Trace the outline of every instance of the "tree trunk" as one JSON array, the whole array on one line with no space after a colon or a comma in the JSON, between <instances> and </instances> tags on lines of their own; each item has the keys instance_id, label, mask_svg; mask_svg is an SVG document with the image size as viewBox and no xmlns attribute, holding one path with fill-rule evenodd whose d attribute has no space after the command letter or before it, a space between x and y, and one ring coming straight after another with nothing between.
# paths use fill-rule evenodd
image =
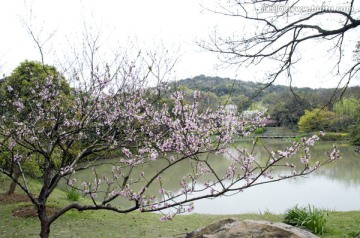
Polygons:
<instances>
[{"instance_id":1,"label":"tree trunk","mask_svg":"<svg viewBox=\"0 0 360 238\"><path fill-rule=\"evenodd\" d=\"M40 237L43 238L48 238L50 234L50 224L49 222L41 221L41 228Z\"/></svg>"},{"instance_id":2,"label":"tree trunk","mask_svg":"<svg viewBox=\"0 0 360 238\"><path fill-rule=\"evenodd\" d=\"M20 169L16 167L14 173L13 180L12 180L8 190L6 193L7 195L11 195L14 194L15 190L17 185L15 181L17 181L19 178L21 174L20 170L18 170Z\"/></svg>"},{"instance_id":3,"label":"tree trunk","mask_svg":"<svg viewBox=\"0 0 360 238\"><path fill-rule=\"evenodd\" d=\"M50 234L50 227L51 223L50 223L47 215L46 212L45 206L40 206L40 208L38 208L38 216L40 220L41 225L41 229L40 234L39 234L41 238L48 238Z\"/></svg>"}]
</instances>

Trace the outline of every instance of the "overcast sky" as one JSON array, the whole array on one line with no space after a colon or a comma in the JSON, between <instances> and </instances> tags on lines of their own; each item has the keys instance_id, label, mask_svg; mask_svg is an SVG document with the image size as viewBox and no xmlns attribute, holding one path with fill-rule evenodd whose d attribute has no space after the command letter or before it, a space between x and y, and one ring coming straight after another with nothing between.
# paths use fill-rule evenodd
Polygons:
<instances>
[{"instance_id":1,"label":"overcast sky","mask_svg":"<svg viewBox=\"0 0 360 238\"><path fill-rule=\"evenodd\" d=\"M230 33L241 28L241 22L205 11L200 5L211 1L193 0L108 0L101 1L91 0L63 0L59 1L53 0L0 0L0 25L2 32L0 48L0 73L8 75L20 62L26 59L33 60L39 60L39 53L21 21L30 22L43 41L53 32L54 36L44 45L46 59L50 60L55 51L60 52L68 46L66 39L72 39L81 33L85 20L87 27L94 31L101 29L105 44L111 45L113 49L115 44L125 45L130 41L139 47L152 47L162 44L171 51L170 57L181 56L176 68L176 78L181 79L202 74L212 76L227 77L237 79L261 81L264 75L264 70L254 67L240 71L233 68L214 68L218 62L215 55L200 49L194 42L198 40L207 39L216 26L220 31ZM321 87L333 87L336 83L328 72L319 70L325 63L328 56L326 52L320 52L308 61L309 65L293 69L300 76L294 84L298 86ZM277 82L283 84L288 82L284 79ZM352 83L359 86L359 79ZM313 52L316 49L308 49Z\"/></svg>"}]
</instances>

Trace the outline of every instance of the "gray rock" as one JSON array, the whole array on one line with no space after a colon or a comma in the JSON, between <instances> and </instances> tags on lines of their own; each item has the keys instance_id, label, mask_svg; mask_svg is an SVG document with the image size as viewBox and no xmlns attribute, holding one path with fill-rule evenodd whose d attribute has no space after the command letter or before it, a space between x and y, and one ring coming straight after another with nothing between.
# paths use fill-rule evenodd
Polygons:
<instances>
[{"instance_id":1,"label":"gray rock","mask_svg":"<svg viewBox=\"0 0 360 238\"><path fill-rule=\"evenodd\" d=\"M308 238L317 238L317 236L305 230L282 223L276 223L267 221L263 221L247 220L241 221L234 219L228 218L230 219L224 219L184 235L176 236L176 238L243 238Z\"/></svg>"}]
</instances>

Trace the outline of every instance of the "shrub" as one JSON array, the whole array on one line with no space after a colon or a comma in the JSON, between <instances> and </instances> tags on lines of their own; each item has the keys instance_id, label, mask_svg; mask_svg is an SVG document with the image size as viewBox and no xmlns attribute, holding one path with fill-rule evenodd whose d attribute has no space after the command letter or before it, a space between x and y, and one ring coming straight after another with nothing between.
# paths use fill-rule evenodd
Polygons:
<instances>
[{"instance_id":1,"label":"shrub","mask_svg":"<svg viewBox=\"0 0 360 238\"><path fill-rule=\"evenodd\" d=\"M328 214L326 210L319 209L311 206L305 207L299 207L296 205L295 207L288 209L285 213L283 221L284 223L295 226L305 227L311 231L316 234L323 234L325 230L325 225L327 221L327 218Z\"/></svg>"},{"instance_id":2,"label":"shrub","mask_svg":"<svg viewBox=\"0 0 360 238\"><path fill-rule=\"evenodd\" d=\"M80 197L80 193L74 188L72 188L68 190L66 194L67 195L67 199L71 201L78 201Z\"/></svg>"},{"instance_id":3,"label":"shrub","mask_svg":"<svg viewBox=\"0 0 360 238\"><path fill-rule=\"evenodd\" d=\"M301 132L308 132L321 130L323 131L331 129L333 125L336 120L336 114L333 112L326 109L316 108L311 111L305 110L305 114L304 115L300 117L298 124L299 130Z\"/></svg>"},{"instance_id":4,"label":"shrub","mask_svg":"<svg viewBox=\"0 0 360 238\"><path fill-rule=\"evenodd\" d=\"M258 128L255 130L255 134L261 134L265 132L265 129L263 128Z\"/></svg>"}]
</instances>

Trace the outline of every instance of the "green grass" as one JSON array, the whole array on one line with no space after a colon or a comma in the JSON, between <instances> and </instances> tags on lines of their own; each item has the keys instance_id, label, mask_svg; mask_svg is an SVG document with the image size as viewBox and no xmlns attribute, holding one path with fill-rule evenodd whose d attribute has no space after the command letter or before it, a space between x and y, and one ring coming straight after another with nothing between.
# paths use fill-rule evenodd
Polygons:
<instances>
[{"instance_id":1,"label":"green grass","mask_svg":"<svg viewBox=\"0 0 360 238\"><path fill-rule=\"evenodd\" d=\"M310 206L306 207L298 207L297 205L292 208L288 209L285 213L284 217L283 222L294 226L304 227L308 229L314 233L315 234L324 234L326 222L327 222L328 212L325 210Z\"/></svg>"},{"instance_id":2,"label":"green grass","mask_svg":"<svg viewBox=\"0 0 360 238\"><path fill-rule=\"evenodd\" d=\"M80 197L80 193L74 188L69 189L66 193L66 196L69 201L79 201Z\"/></svg>"},{"instance_id":3,"label":"green grass","mask_svg":"<svg viewBox=\"0 0 360 238\"><path fill-rule=\"evenodd\" d=\"M150 238L159 237L171 237L178 234L186 233L209 224L218 220L230 217L243 220L247 219L260 220L267 220L276 222L280 222L284 216L270 213L266 211L261 214L212 215L204 215L196 214L176 216L172 221L160 222L160 214L135 212L127 214L118 214L107 211L90 211L80 212L72 210L59 218L51 227L51 237L130 237L146 237ZM38 237L40 227L38 218L34 217L30 218L17 218L12 216L12 211L19 207L28 205L31 203L19 203L15 204L0 204L0 238L27 237ZM357 237L355 233L360 231L360 211L342 212L338 212L330 211L327 219L326 230L324 234L320 236L325 238L338 237ZM69 203L66 192L56 190L51 197L48 204L53 207L62 207ZM0 194L6 190L7 181L0 176ZM29 185L35 189L40 189L39 184L34 181ZM79 202L88 202L84 198L80 197Z\"/></svg>"},{"instance_id":4,"label":"green grass","mask_svg":"<svg viewBox=\"0 0 360 238\"><path fill-rule=\"evenodd\" d=\"M359 228L356 230L350 233L351 236L356 238L360 238L360 225Z\"/></svg>"}]
</instances>

